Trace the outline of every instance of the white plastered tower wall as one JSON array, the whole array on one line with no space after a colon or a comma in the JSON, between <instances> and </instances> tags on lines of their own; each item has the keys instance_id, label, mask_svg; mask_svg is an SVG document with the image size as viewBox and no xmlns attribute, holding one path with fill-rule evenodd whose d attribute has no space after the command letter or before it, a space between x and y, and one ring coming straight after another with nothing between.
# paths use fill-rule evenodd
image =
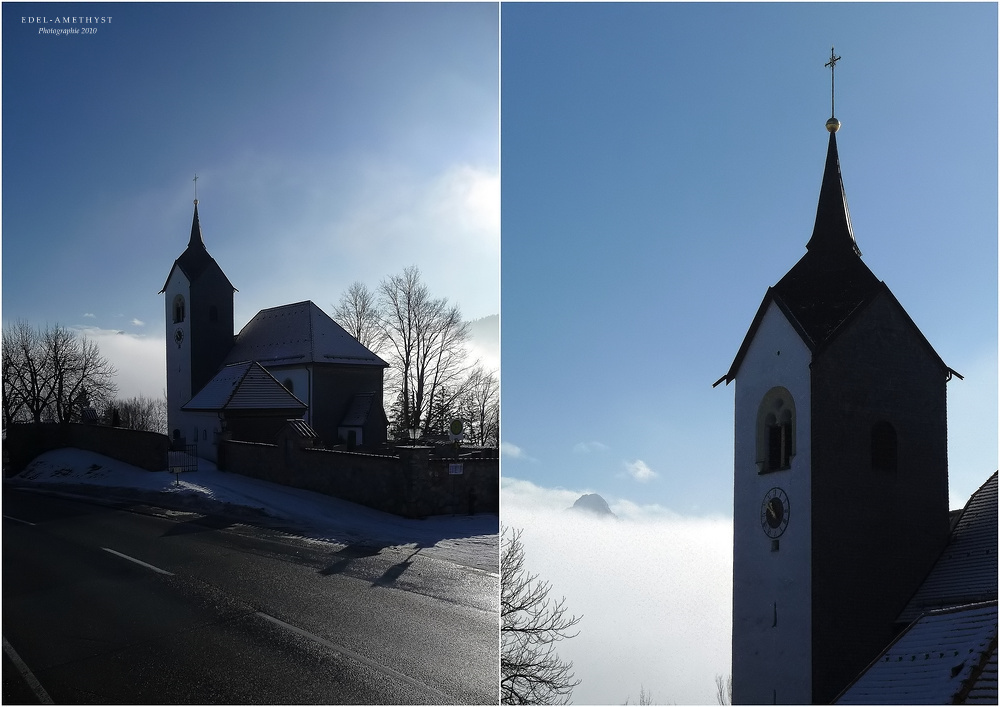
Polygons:
<instances>
[{"instance_id":1,"label":"white plastered tower wall","mask_svg":"<svg viewBox=\"0 0 1000 707\"><path fill-rule=\"evenodd\" d=\"M198 456L213 461L217 459L218 438L221 431L221 423L216 413L188 412L181 409L197 391L191 391L192 371L191 292L190 282L179 267L174 267L164 290L165 304L168 422L168 429L171 440L181 439L188 445L197 444ZM179 316L178 304L183 306L183 316Z\"/></svg>"},{"instance_id":2,"label":"white plastered tower wall","mask_svg":"<svg viewBox=\"0 0 1000 707\"><path fill-rule=\"evenodd\" d=\"M185 414L180 409L192 396L195 391L191 391L192 369L191 353L190 308L191 298L190 283L180 267L174 267L164 289L165 315L166 369L168 413L168 433L172 441L178 436L184 438L190 433ZM179 297L183 301L184 316L179 318L175 309Z\"/></svg>"},{"instance_id":3,"label":"white plastered tower wall","mask_svg":"<svg viewBox=\"0 0 1000 707\"><path fill-rule=\"evenodd\" d=\"M733 660L733 704L808 704L812 701L811 560L810 379L811 352L773 299L765 312L737 372L735 399ZM788 469L762 473L758 457L758 413L767 393L776 387L782 387L791 395L795 412L793 455ZM762 529L761 510L765 494L774 487L784 490L789 500L787 527L775 543Z\"/></svg>"}]
</instances>

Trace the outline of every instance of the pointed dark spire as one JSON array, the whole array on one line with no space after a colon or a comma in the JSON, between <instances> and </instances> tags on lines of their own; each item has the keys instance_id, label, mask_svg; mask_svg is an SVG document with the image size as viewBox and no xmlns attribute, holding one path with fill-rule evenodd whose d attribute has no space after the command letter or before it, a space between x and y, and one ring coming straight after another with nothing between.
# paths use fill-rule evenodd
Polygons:
<instances>
[{"instance_id":1,"label":"pointed dark spire","mask_svg":"<svg viewBox=\"0 0 1000 707\"><path fill-rule=\"evenodd\" d=\"M198 200L194 199L194 212L190 238L189 241L188 247L198 247L205 248L201 230L198 212Z\"/></svg>"},{"instance_id":2,"label":"pointed dark spire","mask_svg":"<svg viewBox=\"0 0 1000 707\"><path fill-rule=\"evenodd\" d=\"M828 151L813 233L806 247L811 252L831 253L836 252L852 252L859 257L861 252L856 243L852 229L846 196L844 191L840 169L836 138L836 130L831 129Z\"/></svg>"}]
</instances>

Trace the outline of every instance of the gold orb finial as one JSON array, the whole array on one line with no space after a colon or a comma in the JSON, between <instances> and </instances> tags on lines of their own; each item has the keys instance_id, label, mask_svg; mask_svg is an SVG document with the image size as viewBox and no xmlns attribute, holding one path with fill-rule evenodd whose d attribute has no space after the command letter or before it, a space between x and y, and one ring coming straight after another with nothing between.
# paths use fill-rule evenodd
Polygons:
<instances>
[{"instance_id":1,"label":"gold orb finial","mask_svg":"<svg viewBox=\"0 0 1000 707\"><path fill-rule=\"evenodd\" d=\"M838 131L841 127L841 123L836 117L831 117L826 123L826 127L829 132L834 133Z\"/></svg>"}]
</instances>

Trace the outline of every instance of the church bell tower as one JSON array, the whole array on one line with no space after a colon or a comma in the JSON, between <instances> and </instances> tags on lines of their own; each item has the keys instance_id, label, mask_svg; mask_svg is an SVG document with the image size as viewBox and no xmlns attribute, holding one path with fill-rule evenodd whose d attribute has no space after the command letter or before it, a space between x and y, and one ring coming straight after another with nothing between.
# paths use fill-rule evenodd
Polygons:
<instances>
[{"instance_id":1,"label":"church bell tower","mask_svg":"<svg viewBox=\"0 0 1000 707\"><path fill-rule=\"evenodd\" d=\"M895 637L897 617L944 545L948 534L946 383L954 373L938 356L888 288L862 261L851 223L841 175L836 135L841 123L834 117L827 122L829 142L814 228L803 256L766 294L727 374L716 383L735 382L733 628L732 632L733 704L791 704L828 703Z\"/></svg>"},{"instance_id":2,"label":"church bell tower","mask_svg":"<svg viewBox=\"0 0 1000 707\"><path fill-rule=\"evenodd\" d=\"M188 246L174 263L160 293L165 295L165 321L167 377L168 425L171 440L187 440L195 434L195 430L190 430L181 408L215 375L234 343L234 288L220 267L208 252L203 240L198 211L198 202L195 198L192 226Z\"/></svg>"}]
</instances>

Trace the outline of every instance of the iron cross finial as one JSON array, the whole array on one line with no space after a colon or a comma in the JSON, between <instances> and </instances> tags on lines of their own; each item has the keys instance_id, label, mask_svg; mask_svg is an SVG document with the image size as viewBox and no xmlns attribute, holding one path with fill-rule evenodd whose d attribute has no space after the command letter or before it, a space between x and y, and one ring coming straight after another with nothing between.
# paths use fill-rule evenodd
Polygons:
<instances>
[{"instance_id":1,"label":"iron cross finial","mask_svg":"<svg viewBox=\"0 0 1000 707\"><path fill-rule=\"evenodd\" d=\"M840 56L836 56L834 52L834 47L831 47L831 52L830 59L824 66L831 68L831 117L835 116L834 104L835 92L834 94L835 80L835 68L836 64L841 58Z\"/></svg>"},{"instance_id":2,"label":"iron cross finial","mask_svg":"<svg viewBox=\"0 0 1000 707\"><path fill-rule=\"evenodd\" d=\"M194 184L195 198L194 202L197 206L198 203L197 192L197 185L198 177L196 173L195 174L193 180Z\"/></svg>"}]
</instances>

